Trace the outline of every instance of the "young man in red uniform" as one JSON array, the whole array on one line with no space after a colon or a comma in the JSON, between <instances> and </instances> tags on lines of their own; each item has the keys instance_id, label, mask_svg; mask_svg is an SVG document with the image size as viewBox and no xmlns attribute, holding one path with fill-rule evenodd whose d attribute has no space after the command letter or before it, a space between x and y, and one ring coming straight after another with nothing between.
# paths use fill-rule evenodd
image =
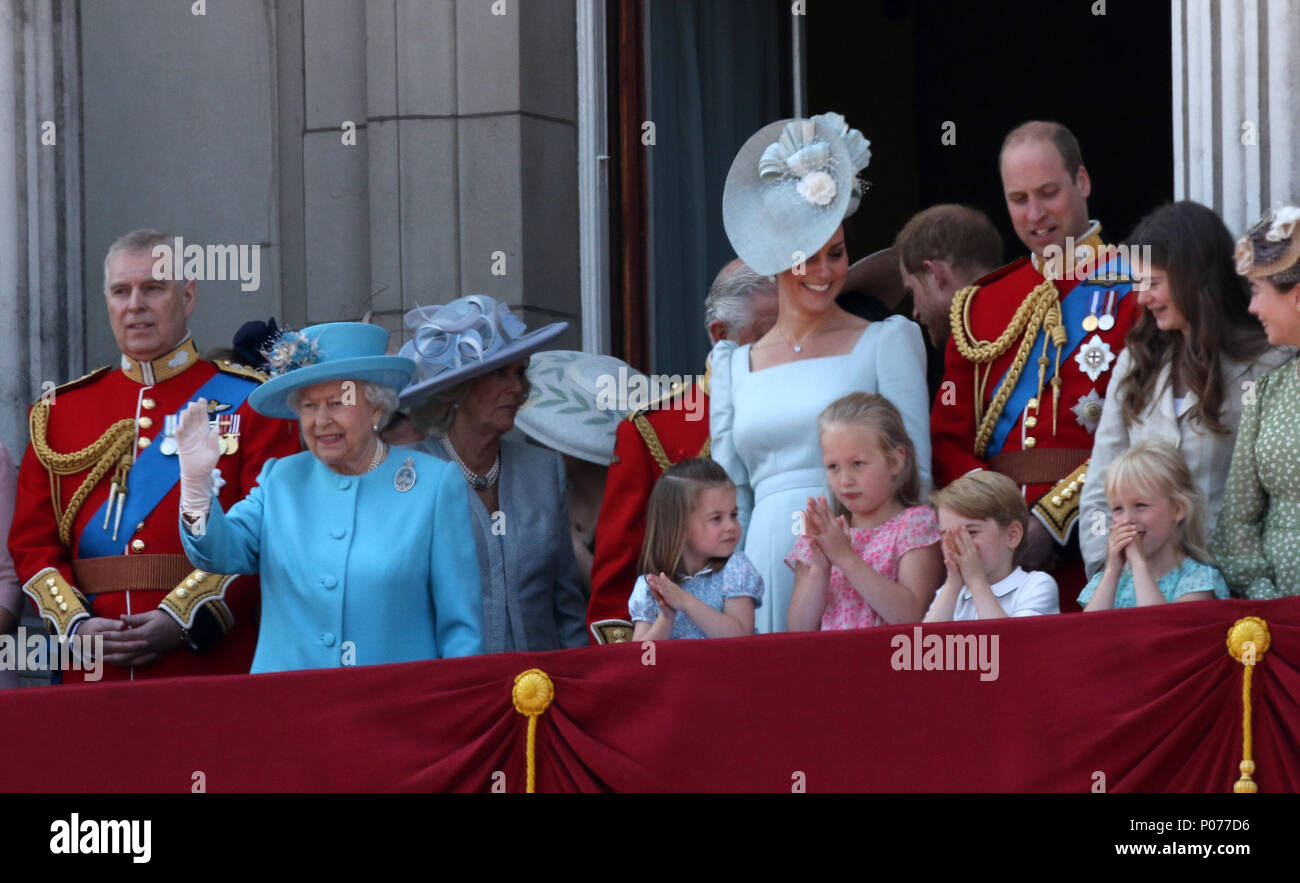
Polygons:
<instances>
[{"instance_id":1,"label":"young man in red uniform","mask_svg":"<svg viewBox=\"0 0 1300 883\"><path fill-rule=\"evenodd\" d=\"M59 389L33 406L28 417L32 437L20 468L16 510L8 543L21 583L54 637L103 638L103 680L248 671L257 637L257 579L195 571L184 556L178 531L179 469L167 420L202 395L224 435L219 498L226 509L249 493L266 459L299 452L296 424L260 417L244 401L263 378L250 369L227 362L217 365L202 360L186 326L196 304L196 282L156 279L154 246L172 242L170 237L148 230L127 234L110 246L105 265L105 294L110 324L122 355L120 366L104 367ZM82 670L63 671L65 681L82 681Z\"/></svg>"},{"instance_id":2,"label":"young man in red uniform","mask_svg":"<svg viewBox=\"0 0 1300 883\"><path fill-rule=\"evenodd\" d=\"M1084 582L1076 545L1069 542L1078 515L1081 484L1103 477L1087 475L1087 463L1113 363L1139 310L1125 254L1103 247L1100 224L1089 220L1087 204L1091 183L1075 137L1059 123L1031 121L1016 128L1005 138L1000 155L1000 170L1008 209L1018 236L1031 253L958 292L953 301L944 379L931 414L933 469L939 487L974 469L989 468L1007 475L1021 486L1033 516L1021 564L1026 570L1053 570L1061 591L1061 611L1079 610L1075 599Z\"/></svg>"}]
</instances>

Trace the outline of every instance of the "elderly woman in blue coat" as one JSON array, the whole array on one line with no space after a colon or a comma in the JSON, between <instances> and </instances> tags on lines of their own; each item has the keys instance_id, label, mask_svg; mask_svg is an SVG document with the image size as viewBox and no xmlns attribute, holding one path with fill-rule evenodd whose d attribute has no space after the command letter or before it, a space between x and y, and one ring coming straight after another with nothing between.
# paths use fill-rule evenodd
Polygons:
<instances>
[{"instance_id":1,"label":"elderly woman in blue coat","mask_svg":"<svg viewBox=\"0 0 1300 883\"><path fill-rule=\"evenodd\" d=\"M563 461L557 452L502 438L514 427L516 414L529 394L528 356L563 332L568 323L555 323L530 332L504 305L484 295L470 295L444 305L411 311L405 321L414 336L401 350L416 362L416 380L401 393L401 402L427 439L418 447L455 467L470 492L466 510L473 531L483 594L484 642L485 652L530 651L585 646L586 599L581 589L571 536Z\"/></svg>"},{"instance_id":2,"label":"elderly woman in blue coat","mask_svg":"<svg viewBox=\"0 0 1300 883\"><path fill-rule=\"evenodd\" d=\"M357 323L329 323L281 335L271 350L272 377L249 397L257 413L299 421L307 452L267 461L251 494L224 513L212 494L222 445L231 443L209 416L217 404L200 400L183 411L177 436L181 471L181 533L187 556L200 569L224 573L261 573L262 617L252 673L398 662L478 654L483 651L479 576L473 536L465 519L468 497L459 469L419 452L389 449L377 435L415 368L410 359L384 355L388 333L379 327Z\"/></svg>"}]
</instances>

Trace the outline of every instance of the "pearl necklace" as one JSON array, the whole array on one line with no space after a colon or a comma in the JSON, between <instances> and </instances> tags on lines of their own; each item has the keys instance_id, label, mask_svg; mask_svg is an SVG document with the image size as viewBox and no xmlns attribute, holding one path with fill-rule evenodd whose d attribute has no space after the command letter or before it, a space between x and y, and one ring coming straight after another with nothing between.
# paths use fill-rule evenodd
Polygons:
<instances>
[{"instance_id":1,"label":"pearl necklace","mask_svg":"<svg viewBox=\"0 0 1300 883\"><path fill-rule=\"evenodd\" d=\"M459 456L448 437L444 436L441 440L442 445L446 451L460 467L467 481L477 490L483 490L496 484L499 474L501 463L501 455L499 449L492 467L485 475L481 476L471 470Z\"/></svg>"},{"instance_id":2,"label":"pearl necklace","mask_svg":"<svg viewBox=\"0 0 1300 883\"><path fill-rule=\"evenodd\" d=\"M365 472L370 472L376 469L384 459L386 451L386 446L382 441L377 439L376 450Z\"/></svg>"}]
</instances>

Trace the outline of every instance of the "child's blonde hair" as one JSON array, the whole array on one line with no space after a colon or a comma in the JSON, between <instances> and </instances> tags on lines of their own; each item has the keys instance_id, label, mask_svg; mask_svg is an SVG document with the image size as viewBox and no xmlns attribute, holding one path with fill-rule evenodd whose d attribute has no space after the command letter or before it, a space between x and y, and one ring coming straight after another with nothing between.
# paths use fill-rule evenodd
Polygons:
<instances>
[{"instance_id":1,"label":"child's blonde hair","mask_svg":"<svg viewBox=\"0 0 1300 883\"><path fill-rule=\"evenodd\" d=\"M902 448L904 452L903 469L894 477L893 490L898 500L905 508L920 505L920 476L914 445L907 432L901 414L893 403L883 396L873 393L855 392L833 401L818 417L819 438L834 424L849 427L868 427L875 430L880 439L882 451L892 460L897 457L897 449ZM831 494L832 509L836 515L849 515L847 509Z\"/></svg>"},{"instance_id":2,"label":"child's blonde hair","mask_svg":"<svg viewBox=\"0 0 1300 883\"><path fill-rule=\"evenodd\" d=\"M972 473L957 479L941 490L933 491L929 500L936 508L943 507L963 517L980 520L993 519L1003 531L1014 523L1021 524L1023 537L1014 551L1018 556L1027 543L1030 514L1020 489L1010 477L1000 473L986 470Z\"/></svg>"},{"instance_id":3,"label":"child's blonde hair","mask_svg":"<svg viewBox=\"0 0 1300 883\"><path fill-rule=\"evenodd\" d=\"M1112 462L1105 476L1105 491L1108 501L1113 500L1116 490L1123 488L1140 495L1162 497L1182 506L1185 514L1182 521L1177 523L1177 538L1183 553L1202 563L1210 563L1212 559L1207 547L1205 537L1206 503L1204 494L1194 480L1182 454L1167 441L1139 443L1125 451Z\"/></svg>"},{"instance_id":4,"label":"child's blonde hair","mask_svg":"<svg viewBox=\"0 0 1300 883\"><path fill-rule=\"evenodd\" d=\"M662 572L674 577L680 571L687 541L689 520L703 491L712 488L735 488L724 468L710 458L688 458L672 466L657 480L648 502L645 534L639 562L640 572L657 574ZM710 558L707 565L716 573L726 564L726 558Z\"/></svg>"}]
</instances>

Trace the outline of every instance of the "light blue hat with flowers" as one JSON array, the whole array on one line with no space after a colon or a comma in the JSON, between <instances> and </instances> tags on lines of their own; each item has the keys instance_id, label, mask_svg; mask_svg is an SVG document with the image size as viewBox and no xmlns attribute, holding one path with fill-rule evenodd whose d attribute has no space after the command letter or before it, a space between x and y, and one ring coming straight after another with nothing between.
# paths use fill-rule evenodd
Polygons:
<instances>
[{"instance_id":1,"label":"light blue hat with flowers","mask_svg":"<svg viewBox=\"0 0 1300 883\"><path fill-rule=\"evenodd\" d=\"M356 322L338 322L310 326L296 332L285 330L263 351L269 365L271 378L252 392L249 397L250 406L261 415L294 420L297 416L288 404L288 397L293 391L324 382L346 380L375 383L380 386L400 390L409 382L415 367L411 359L396 355L386 355L388 332L379 326Z\"/></svg>"},{"instance_id":2,"label":"light blue hat with flowers","mask_svg":"<svg viewBox=\"0 0 1300 883\"><path fill-rule=\"evenodd\" d=\"M760 275L775 275L794 266L800 254L809 259L824 246L844 219L857 211L865 186L857 176L870 162L870 143L858 130L850 128L841 114L825 113L806 119L781 120L763 127L743 144L728 173L723 196L724 229L738 257Z\"/></svg>"},{"instance_id":3,"label":"light blue hat with flowers","mask_svg":"<svg viewBox=\"0 0 1300 883\"><path fill-rule=\"evenodd\" d=\"M567 329L568 322L552 323L529 332L525 324L514 316L506 305L486 295L476 294L459 298L444 305L417 308L405 314L405 325L414 336L401 347L400 353L413 361L416 367L414 379L399 395L400 408L406 409L418 404L429 396L497 368L519 360L551 342Z\"/></svg>"}]
</instances>

